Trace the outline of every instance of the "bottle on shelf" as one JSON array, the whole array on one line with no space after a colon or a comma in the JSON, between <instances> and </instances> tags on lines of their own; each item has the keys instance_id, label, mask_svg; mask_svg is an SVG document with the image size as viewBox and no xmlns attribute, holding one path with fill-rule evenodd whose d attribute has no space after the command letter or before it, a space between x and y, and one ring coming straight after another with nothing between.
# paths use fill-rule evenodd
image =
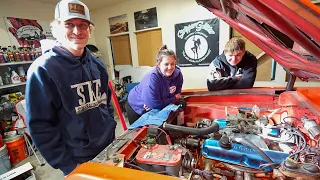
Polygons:
<instances>
[{"instance_id":1,"label":"bottle on shelf","mask_svg":"<svg viewBox=\"0 0 320 180\"><path fill-rule=\"evenodd\" d=\"M13 48L13 54L16 62L21 62L21 59L19 51L16 47L14 44L12 48Z\"/></svg>"},{"instance_id":2,"label":"bottle on shelf","mask_svg":"<svg viewBox=\"0 0 320 180\"><path fill-rule=\"evenodd\" d=\"M42 52L41 48L36 48L37 54L39 58L42 54Z\"/></svg>"},{"instance_id":3,"label":"bottle on shelf","mask_svg":"<svg viewBox=\"0 0 320 180\"><path fill-rule=\"evenodd\" d=\"M34 55L33 58L34 56L34 60L35 60L39 57L38 54L37 50L34 48L32 48L32 51Z\"/></svg>"},{"instance_id":4,"label":"bottle on shelf","mask_svg":"<svg viewBox=\"0 0 320 180\"><path fill-rule=\"evenodd\" d=\"M3 52L3 53L5 60L6 63L10 62L10 57L8 55L8 48L4 47L6 48L2 48Z\"/></svg>"},{"instance_id":5,"label":"bottle on shelf","mask_svg":"<svg viewBox=\"0 0 320 180\"><path fill-rule=\"evenodd\" d=\"M23 50L24 52L24 60L26 61L30 61L30 53L28 51L28 47L24 46Z\"/></svg>"},{"instance_id":6,"label":"bottle on shelf","mask_svg":"<svg viewBox=\"0 0 320 180\"><path fill-rule=\"evenodd\" d=\"M15 72L13 68L9 68L9 70L11 70L12 75L11 76L11 80L12 84L14 84L21 83L19 75Z\"/></svg>"},{"instance_id":7,"label":"bottle on shelf","mask_svg":"<svg viewBox=\"0 0 320 180\"><path fill-rule=\"evenodd\" d=\"M23 68L23 66L19 66L18 69L18 73L20 77L20 81L23 82L27 81L26 80L26 76L25 72Z\"/></svg>"},{"instance_id":8,"label":"bottle on shelf","mask_svg":"<svg viewBox=\"0 0 320 180\"><path fill-rule=\"evenodd\" d=\"M25 56L24 52L23 47L19 47L18 50L19 48L18 54L19 52L19 56L21 60L21 61L25 61L25 57L23 56Z\"/></svg>"},{"instance_id":9,"label":"bottle on shelf","mask_svg":"<svg viewBox=\"0 0 320 180\"><path fill-rule=\"evenodd\" d=\"M7 55L8 53L9 61L7 62L15 62L15 58L13 52L13 50L11 46L8 46Z\"/></svg>"},{"instance_id":10,"label":"bottle on shelf","mask_svg":"<svg viewBox=\"0 0 320 180\"><path fill-rule=\"evenodd\" d=\"M29 58L31 61L35 60L35 56L32 48L30 47L28 47L29 57Z\"/></svg>"},{"instance_id":11,"label":"bottle on shelf","mask_svg":"<svg viewBox=\"0 0 320 180\"><path fill-rule=\"evenodd\" d=\"M10 72L5 72L5 75L3 79L4 85L8 85L13 83L11 81L11 77L9 73Z\"/></svg>"},{"instance_id":12,"label":"bottle on shelf","mask_svg":"<svg viewBox=\"0 0 320 180\"><path fill-rule=\"evenodd\" d=\"M6 62L4 54L2 49L0 45L0 63L5 63Z\"/></svg>"}]
</instances>

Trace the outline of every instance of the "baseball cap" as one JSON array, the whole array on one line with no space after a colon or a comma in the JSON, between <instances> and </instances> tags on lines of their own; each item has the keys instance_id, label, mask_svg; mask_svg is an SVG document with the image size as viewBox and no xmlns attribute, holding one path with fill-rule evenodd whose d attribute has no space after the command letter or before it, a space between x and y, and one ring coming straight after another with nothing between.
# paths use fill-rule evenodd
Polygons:
<instances>
[{"instance_id":1,"label":"baseball cap","mask_svg":"<svg viewBox=\"0 0 320 180\"><path fill-rule=\"evenodd\" d=\"M66 21L70 19L77 18L83 19L88 21L90 24L94 25L93 21L90 20L90 15L88 7L82 2L78 0L62 0L56 5L55 12L55 19L57 20Z\"/></svg>"}]
</instances>

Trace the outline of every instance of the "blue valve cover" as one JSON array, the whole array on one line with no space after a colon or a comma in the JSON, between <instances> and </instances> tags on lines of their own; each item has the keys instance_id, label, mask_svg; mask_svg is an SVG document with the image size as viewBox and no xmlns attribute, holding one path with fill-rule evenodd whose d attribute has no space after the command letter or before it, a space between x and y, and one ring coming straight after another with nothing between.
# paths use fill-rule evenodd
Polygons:
<instances>
[{"instance_id":1,"label":"blue valve cover","mask_svg":"<svg viewBox=\"0 0 320 180\"><path fill-rule=\"evenodd\" d=\"M202 155L207 158L221 161L234 164L248 167L256 169L259 169L260 164L265 164L267 163L255 150L250 147L239 144L235 144L235 143L232 144L232 148L228 150L221 147L220 148L219 142L218 140L210 139L206 139L203 144L202 147ZM289 154L277 151L272 150L268 150L262 149L265 153L274 163L279 163L279 164L285 160L289 155ZM271 168L267 168L264 170L268 170Z\"/></svg>"},{"instance_id":2,"label":"blue valve cover","mask_svg":"<svg viewBox=\"0 0 320 180\"><path fill-rule=\"evenodd\" d=\"M219 124L219 127L220 129L226 126L227 126L227 121L224 119L216 119L212 121L215 122Z\"/></svg>"}]
</instances>

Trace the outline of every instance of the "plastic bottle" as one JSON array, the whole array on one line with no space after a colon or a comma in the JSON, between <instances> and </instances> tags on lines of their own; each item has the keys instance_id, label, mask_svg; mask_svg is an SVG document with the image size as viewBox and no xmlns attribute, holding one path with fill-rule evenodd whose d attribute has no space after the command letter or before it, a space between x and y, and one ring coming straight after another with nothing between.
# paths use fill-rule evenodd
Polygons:
<instances>
[{"instance_id":1,"label":"plastic bottle","mask_svg":"<svg viewBox=\"0 0 320 180\"><path fill-rule=\"evenodd\" d=\"M15 60L15 61L20 62L21 60L20 54L17 48L15 47L17 46L13 46L13 52L12 50Z\"/></svg>"},{"instance_id":2,"label":"plastic bottle","mask_svg":"<svg viewBox=\"0 0 320 180\"><path fill-rule=\"evenodd\" d=\"M12 83L11 80L11 78L8 72L5 72L5 75L3 79L4 85L7 85Z\"/></svg>"},{"instance_id":3,"label":"plastic bottle","mask_svg":"<svg viewBox=\"0 0 320 180\"><path fill-rule=\"evenodd\" d=\"M12 69L11 82L14 84L21 83L19 75L13 70Z\"/></svg>"},{"instance_id":4,"label":"plastic bottle","mask_svg":"<svg viewBox=\"0 0 320 180\"><path fill-rule=\"evenodd\" d=\"M30 61L31 61L35 60L35 56L32 48L30 47L28 48L29 56Z\"/></svg>"},{"instance_id":5,"label":"plastic bottle","mask_svg":"<svg viewBox=\"0 0 320 180\"><path fill-rule=\"evenodd\" d=\"M23 47L19 47L19 54L21 61L25 61L25 57L24 48Z\"/></svg>"},{"instance_id":6,"label":"plastic bottle","mask_svg":"<svg viewBox=\"0 0 320 180\"><path fill-rule=\"evenodd\" d=\"M38 54L35 48L32 48L33 58L35 61L38 57Z\"/></svg>"},{"instance_id":7,"label":"plastic bottle","mask_svg":"<svg viewBox=\"0 0 320 180\"><path fill-rule=\"evenodd\" d=\"M24 52L24 59L25 61L29 61L30 59L30 55L27 47L25 46L23 50Z\"/></svg>"},{"instance_id":8,"label":"plastic bottle","mask_svg":"<svg viewBox=\"0 0 320 180\"><path fill-rule=\"evenodd\" d=\"M12 48L11 46L8 46L8 50L7 53L9 58L9 62L14 62L15 60L15 59Z\"/></svg>"},{"instance_id":9,"label":"plastic bottle","mask_svg":"<svg viewBox=\"0 0 320 180\"><path fill-rule=\"evenodd\" d=\"M23 66L19 66L18 68L18 72L20 77L20 81L23 82L27 81L26 80L26 76L25 71L24 72Z\"/></svg>"},{"instance_id":10,"label":"plastic bottle","mask_svg":"<svg viewBox=\"0 0 320 180\"><path fill-rule=\"evenodd\" d=\"M2 49L0 45L0 63L5 63L6 62L4 54Z\"/></svg>"},{"instance_id":11,"label":"plastic bottle","mask_svg":"<svg viewBox=\"0 0 320 180\"><path fill-rule=\"evenodd\" d=\"M5 62L8 63L10 62L10 56L9 58L7 51L8 53L8 49L6 48L2 48L4 57L5 58Z\"/></svg>"},{"instance_id":12,"label":"plastic bottle","mask_svg":"<svg viewBox=\"0 0 320 180\"><path fill-rule=\"evenodd\" d=\"M38 48L37 49L37 53L39 58L42 54L42 51L40 47Z\"/></svg>"}]
</instances>

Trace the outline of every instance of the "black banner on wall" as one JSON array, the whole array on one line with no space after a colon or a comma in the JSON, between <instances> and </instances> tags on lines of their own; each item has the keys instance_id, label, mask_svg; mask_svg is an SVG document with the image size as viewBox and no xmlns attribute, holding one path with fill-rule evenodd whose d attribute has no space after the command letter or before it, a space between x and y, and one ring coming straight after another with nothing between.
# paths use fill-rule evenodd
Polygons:
<instances>
[{"instance_id":1,"label":"black banner on wall","mask_svg":"<svg viewBox=\"0 0 320 180\"><path fill-rule=\"evenodd\" d=\"M219 51L219 18L207 20L202 20L184 23L178 24L175 25L175 32L176 52L178 60L179 66L181 67L204 66L208 66L214 58L218 55Z\"/></svg>"}]
</instances>

